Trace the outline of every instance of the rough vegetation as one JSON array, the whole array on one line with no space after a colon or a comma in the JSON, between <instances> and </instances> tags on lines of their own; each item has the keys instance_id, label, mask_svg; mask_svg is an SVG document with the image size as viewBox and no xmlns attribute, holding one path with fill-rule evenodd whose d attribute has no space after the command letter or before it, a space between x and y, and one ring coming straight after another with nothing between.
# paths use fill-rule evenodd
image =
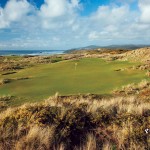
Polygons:
<instances>
[{"instance_id":1,"label":"rough vegetation","mask_svg":"<svg viewBox=\"0 0 150 150\"><path fill-rule=\"evenodd\" d=\"M42 149L47 150L52 149L56 150L68 149L66 150L75 149L79 149L84 150L88 149L93 150L106 150L117 149L115 150L123 149L148 150L150 142L149 134L144 131L150 128L150 102L149 104L150 96L150 83L147 81L143 81L137 85L127 86L123 88L125 95L116 93L109 97L105 97L98 95L88 94L90 95L64 96L59 96L58 94L40 103L25 104L21 106L13 108L8 108L4 110L5 106L1 106L2 110L0 116L0 149L19 150L31 149L32 150ZM0 100L2 102L11 100L11 95L6 97L1 97ZM134 89L140 89L136 93Z\"/></svg>"},{"instance_id":2,"label":"rough vegetation","mask_svg":"<svg viewBox=\"0 0 150 150\"><path fill-rule=\"evenodd\" d=\"M137 61L147 62L148 63L149 62L150 64L150 47L146 47L148 48L135 49L137 50L130 51L124 54L124 59L132 60Z\"/></svg>"},{"instance_id":3,"label":"rough vegetation","mask_svg":"<svg viewBox=\"0 0 150 150\"><path fill-rule=\"evenodd\" d=\"M43 149L47 150L52 149L89 149L93 150L100 149L98 150L115 149L132 149L141 150L148 149L148 146L150 143L149 135L145 133L145 129L150 128L150 115L149 104L148 102L134 96L124 97L118 97L107 99L100 99L102 100L94 99L90 100L90 98L86 97L78 97L77 99L69 97L64 97L54 96L42 103L26 104L22 106L14 108L10 108L5 111L1 112L0 117L0 149L15 149L24 150L33 149L31 150Z\"/></svg>"},{"instance_id":4,"label":"rough vegetation","mask_svg":"<svg viewBox=\"0 0 150 150\"><path fill-rule=\"evenodd\" d=\"M75 55L79 54L84 56L82 57L91 57L102 58L110 60L120 59L122 60L126 60L142 62L146 63L146 65L150 63L150 47L146 47L142 48L134 50L118 49L109 49L103 48L91 50L74 50L69 52L72 54L77 54Z\"/></svg>"},{"instance_id":5,"label":"rough vegetation","mask_svg":"<svg viewBox=\"0 0 150 150\"><path fill-rule=\"evenodd\" d=\"M142 80L140 83L136 84L135 83L129 84L125 86L122 87L122 89L117 89L113 91L115 93L113 94L126 95L133 95L134 94L135 95L139 95L137 94L144 92L142 91L146 91L150 89L150 82L149 82L146 80Z\"/></svg>"},{"instance_id":6,"label":"rough vegetation","mask_svg":"<svg viewBox=\"0 0 150 150\"><path fill-rule=\"evenodd\" d=\"M0 61L0 71L9 71L14 72L14 70L18 70L23 69L28 67L32 67L36 64L42 64L53 63L58 62L62 60L62 56L56 55L58 56L1 56ZM4 74L5 76L5 73Z\"/></svg>"},{"instance_id":7,"label":"rough vegetation","mask_svg":"<svg viewBox=\"0 0 150 150\"><path fill-rule=\"evenodd\" d=\"M126 69L133 70L144 70L147 76L147 80L143 80L139 83L134 83L124 86L121 88L113 90L112 94L106 95L101 95L95 94L60 96L58 94L38 103L27 103L20 106L10 107L9 103L14 99L14 96L0 96L0 150L149 150L150 146L150 98L149 63L150 53L147 48L129 52L119 50L98 52L100 51L72 54L59 55L54 57L50 56L46 57L31 57L27 56L20 59L19 57L1 57L0 59L1 77L3 78L0 82L1 88L5 84L19 80L31 79L33 77L4 78L10 75L16 74L19 71L13 68L18 63L20 68L32 67L37 63L41 64L54 63L64 60L76 60L85 57L98 57L103 58L109 61L117 60L123 60L127 59L133 61L141 61L140 65L134 66ZM111 69L115 72L122 74L122 68L115 68L115 70ZM136 55L136 57L132 57Z\"/></svg>"},{"instance_id":8,"label":"rough vegetation","mask_svg":"<svg viewBox=\"0 0 150 150\"><path fill-rule=\"evenodd\" d=\"M13 96L8 95L6 96L1 96L0 99L0 112L5 110L9 107L9 103L13 98Z\"/></svg>"}]
</instances>

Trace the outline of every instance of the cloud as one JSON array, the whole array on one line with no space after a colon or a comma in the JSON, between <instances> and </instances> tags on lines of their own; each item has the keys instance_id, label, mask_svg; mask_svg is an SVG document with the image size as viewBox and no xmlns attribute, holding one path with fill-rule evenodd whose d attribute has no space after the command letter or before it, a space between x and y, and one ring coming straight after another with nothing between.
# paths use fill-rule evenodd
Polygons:
<instances>
[{"instance_id":1,"label":"cloud","mask_svg":"<svg viewBox=\"0 0 150 150\"><path fill-rule=\"evenodd\" d=\"M114 25L119 24L120 24L124 22L128 21L128 20L130 17L129 6L127 5L123 6L99 6L98 10L91 16L94 22L95 21L97 23L99 23L99 25L105 25L103 26L109 25L116 24Z\"/></svg>"},{"instance_id":2,"label":"cloud","mask_svg":"<svg viewBox=\"0 0 150 150\"><path fill-rule=\"evenodd\" d=\"M118 5L114 3L103 5L98 6L97 10L96 10L89 15L85 16L80 15L82 5L81 1L77 0L45 0L40 8L36 8L26 0L9 0L4 8L0 8L0 48L13 49L65 49L93 44L101 45L116 44L139 43L146 43L150 37L150 8L150 4L149 0L139 0L138 3L139 10L132 10L130 6L131 3L135 2L135 0L128 0L129 4L124 1L124 3ZM114 0L118 2L121 0Z\"/></svg>"},{"instance_id":3,"label":"cloud","mask_svg":"<svg viewBox=\"0 0 150 150\"><path fill-rule=\"evenodd\" d=\"M30 12L31 8L29 3L25 0L20 1L16 0L9 0L6 5L5 8L0 8L1 15L0 16L0 28L2 28L9 27L12 22L16 22L20 20L24 17Z\"/></svg>"},{"instance_id":4,"label":"cloud","mask_svg":"<svg viewBox=\"0 0 150 150\"><path fill-rule=\"evenodd\" d=\"M117 6L113 5L115 6L100 6L97 11L92 14L90 18L92 24L91 25L91 29L95 30L93 31L91 31L88 35L89 40L107 39L111 39L109 38L116 40L114 39L122 38L124 34L124 38L126 38L124 31L125 29L127 33L133 21L134 22L135 22L133 18L134 14L130 12L129 7L128 5L121 6Z\"/></svg>"},{"instance_id":5,"label":"cloud","mask_svg":"<svg viewBox=\"0 0 150 150\"><path fill-rule=\"evenodd\" d=\"M65 26L65 27L69 26L73 23L75 18L76 18L76 9L80 9L79 0L70 0L72 1L64 0L45 0L45 2L41 7L39 12L38 13L39 18L40 16L40 20L42 24L42 28L43 27L47 29L52 29L61 28Z\"/></svg>"},{"instance_id":6,"label":"cloud","mask_svg":"<svg viewBox=\"0 0 150 150\"><path fill-rule=\"evenodd\" d=\"M45 4L42 5L40 9L40 15L42 15L42 17L46 18L50 18L59 17L65 14L66 13L66 9L65 8L67 7L67 3L66 0L60 0L62 1L58 0L45 0Z\"/></svg>"},{"instance_id":7,"label":"cloud","mask_svg":"<svg viewBox=\"0 0 150 150\"><path fill-rule=\"evenodd\" d=\"M139 8L141 12L141 21L145 23L150 23L150 1L148 0L139 0Z\"/></svg>"},{"instance_id":8,"label":"cloud","mask_svg":"<svg viewBox=\"0 0 150 150\"><path fill-rule=\"evenodd\" d=\"M45 0L45 3L41 6L40 11L41 12L39 12L42 17L47 18L54 18L62 16L66 14L72 13L74 8L79 8L79 0L73 0L69 1L67 0Z\"/></svg>"}]
</instances>

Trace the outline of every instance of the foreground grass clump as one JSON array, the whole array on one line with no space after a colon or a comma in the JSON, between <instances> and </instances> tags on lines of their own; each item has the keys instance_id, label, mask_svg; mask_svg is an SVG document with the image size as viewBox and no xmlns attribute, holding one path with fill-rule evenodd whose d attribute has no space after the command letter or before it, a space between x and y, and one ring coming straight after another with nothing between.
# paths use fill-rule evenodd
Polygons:
<instances>
[{"instance_id":1,"label":"foreground grass clump","mask_svg":"<svg viewBox=\"0 0 150 150\"><path fill-rule=\"evenodd\" d=\"M6 95L2 96L0 98L0 112L4 110L8 107L8 103L13 99L11 98L15 98L13 96L9 95L6 96Z\"/></svg>"},{"instance_id":2,"label":"foreground grass clump","mask_svg":"<svg viewBox=\"0 0 150 150\"><path fill-rule=\"evenodd\" d=\"M73 97L65 96L67 97L55 96L50 98L42 103L25 104L19 107L14 108L10 108L5 111L1 112L0 117L0 149L21 150L26 150L30 149L35 150L40 149L48 150L50 149L59 150L68 149L94 150L119 149L132 149L141 150L148 149L148 144L150 144L148 136L149 135L145 133L145 129L150 128L150 116L149 103L138 98L133 96L129 97L118 97L107 99L97 99L96 97L91 99L90 95L88 96L83 96Z\"/></svg>"}]
</instances>

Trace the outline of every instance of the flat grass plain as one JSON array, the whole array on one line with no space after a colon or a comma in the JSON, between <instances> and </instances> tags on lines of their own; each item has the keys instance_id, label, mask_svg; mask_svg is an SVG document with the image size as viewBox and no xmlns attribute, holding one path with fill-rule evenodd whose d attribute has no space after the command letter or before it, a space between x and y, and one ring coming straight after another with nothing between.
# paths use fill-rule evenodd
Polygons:
<instances>
[{"instance_id":1,"label":"flat grass plain","mask_svg":"<svg viewBox=\"0 0 150 150\"><path fill-rule=\"evenodd\" d=\"M58 92L61 95L68 95L85 94L89 93L96 94L109 94L114 89L132 83L137 83L144 79L147 79L145 72L140 70L128 69L139 64L135 63L126 61L109 61L103 60L99 58L83 58L78 60L71 60L63 61L55 63L47 64L37 64L30 68L22 69L13 74L4 75L0 75L0 80L5 78L9 79L30 77L29 79L23 80L14 80L8 84L0 85L0 96L7 95L12 95L18 98L11 102L11 105L18 105L22 104L26 102L33 102L40 101L49 97L53 95Z\"/></svg>"}]
</instances>

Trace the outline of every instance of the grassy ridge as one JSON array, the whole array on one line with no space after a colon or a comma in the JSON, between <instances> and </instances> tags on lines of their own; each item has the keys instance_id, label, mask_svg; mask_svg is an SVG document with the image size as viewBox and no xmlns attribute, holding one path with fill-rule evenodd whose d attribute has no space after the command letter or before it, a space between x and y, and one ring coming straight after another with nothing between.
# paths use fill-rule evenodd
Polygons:
<instances>
[{"instance_id":1,"label":"grassy ridge","mask_svg":"<svg viewBox=\"0 0 150 150\"><path fill-rule=\"evenodd\" d=\"M0 85L0 95L11 95L21 97L21 100L19 99L11 103L21 104L27 101L31 101L44 99L58 92L62 95L79 94L79 93L84 94L88 93L99 94L107 94L111 92L115 88L117 88L130 83L135 83L139 82L146 77L144 71L135 70L131 69L126 69L139 64L137 63L132 63L125 61L113 61L109 62L98 58L86 58L78 60L64 61L58 63L50 64L40 64L33 67L28 68L18 71L17 73L5 75L0 75L0 79L8 78L9 79L24 78L28 77L28 80L13 80L9 84ZM117 70L122 69L122 72Z\"/></svg>"}]
</instances>

